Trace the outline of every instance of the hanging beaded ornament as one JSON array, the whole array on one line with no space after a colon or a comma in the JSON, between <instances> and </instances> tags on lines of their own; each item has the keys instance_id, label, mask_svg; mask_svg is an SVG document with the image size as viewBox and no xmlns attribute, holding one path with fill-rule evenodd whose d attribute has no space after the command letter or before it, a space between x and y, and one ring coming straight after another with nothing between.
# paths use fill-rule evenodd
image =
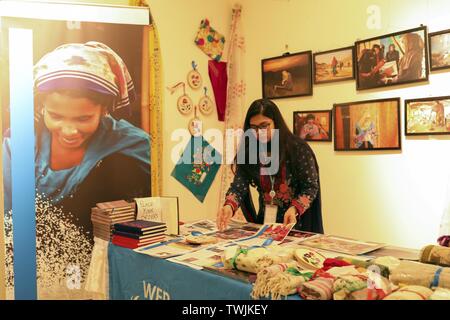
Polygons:
<instances>
[{"instance_id":1,"label":"hanging beaded ornament","mask_svg":"<svg viewBox=\"0 0 450 320\"><path fill-rule=\"evenodd\" d=\"M183 95L178 98L177 103L177 107L179 112L184 115L191 113L193 107L193 103L191 98L186 94L185 89L185 84L184 82L180 82L170 88L166 88L171 92L172 95L176 89L181 86L183 87Z\"/></svg>"},{"instance_id":2,"label":"hanging beaded ornament","mask_svg":"<svg viewBox=\"0 0 450 320\"><path fill-rule=\"evenodd\" d=\"M207 115L211 114L213 110L214 104L212 100L207 94L207 89L208 88L204 87L204 96L200 98L199 103L199 108L202 113L202 114Z\"/></svg>"},{"instance_id":3,"label":"hanging beaded ornament","mask_svg":"<svg viewBox=\"0 0 450 320\"><path fill-rule=\"evenodd\" d=\"M194 60L193 62L192 60L192 66L193 70L190 71L187 76L187 81L189 85L192 89L197 90L201 88L202 84L202 78L201 74L197 71L197 65Z\"/></svg>"},{"instance_id":4,"label":"hanging beaded ornament","mask_svg":"<svg viewBox=\"0 0 450 320\"><path fill-rule=\"evenodd\" d=\"M197 106L195 106L194 113L194 118L191 119L188 126L189 131L193 137L198 137L202 135L202 122L198 116L197 115Z\"/></svg>"}]
</instances>

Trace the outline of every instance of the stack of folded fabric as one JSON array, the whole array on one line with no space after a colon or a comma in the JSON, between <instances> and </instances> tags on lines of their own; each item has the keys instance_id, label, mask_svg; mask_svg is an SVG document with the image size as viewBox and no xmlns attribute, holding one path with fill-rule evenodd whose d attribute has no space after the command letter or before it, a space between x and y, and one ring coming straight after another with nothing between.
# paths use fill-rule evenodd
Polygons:
<instances>
[{"instance_id":1,"label":"stack of folded fabric","mask_svg":"<svg viewBox=\"0 0 450 320\"><path fill-rule=\"evenodd\" d=\"M403 260L397 268L390 274L390 279L394 284L405 285L411 285L422 286L430 288L440 287L450 289L450 268L415 262Z\"/></svg>"},{"instance_id":2,"label":"stack of folded fabric","mask_svg":"<svg viewBox=\"0 0 450 320\"><path fill-rule=\"evenodd\" d=\"M116 245L132 249L139 248L154 243L164 241L167 228L165 223L159 222L139 220L128 222L115 224L112 239L112 243Z\"/></svg>"},{"instance_id":3,"label":"stack of folded fabric","mask_svg":"<svg viewBox=\"0 0 450 320\"><path fill-rule=\"evenodd\" d=\"M111 237L112 231L114 224L124 222L135 221L135 203L130 203L126 201L122 200L108 202L97 203L95 207L91 209L91 219L93 226L93 231L94 237L100 238L104 240L109 241Z\"/></svg>"}]
</instances>

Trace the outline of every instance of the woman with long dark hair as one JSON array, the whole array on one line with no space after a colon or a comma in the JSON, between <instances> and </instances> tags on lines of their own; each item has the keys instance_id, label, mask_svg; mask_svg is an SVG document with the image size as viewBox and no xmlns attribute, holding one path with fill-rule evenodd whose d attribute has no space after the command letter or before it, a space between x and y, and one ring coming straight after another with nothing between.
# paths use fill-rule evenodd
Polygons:
<instances>
[{"instance_id":1,"label":"woman with long dark hair","mask_svg":"<svg viewBox=\"0 0 450 320\"><path fill-rule=\"evenodd\" d=\"M287 126L277 106L271 101L267 99L259 99L252 103L246 115L244 126L244 136L241 142L238 153L234 161L233 168L235 178L227 193L224 206L219 210L217 221L218 228L224 230L234 214L240 207L247 221L261 224L265 222L295 223L295 229L319 233L323 233L319 173L316 157L307 143L292 133ZM252 202L249 187L251 185L256 187L259 194L259 213L256 212ZM247 132L253 132L257 142L252 144L252 135L248 136Z\"/></svg>"}]
</instances>

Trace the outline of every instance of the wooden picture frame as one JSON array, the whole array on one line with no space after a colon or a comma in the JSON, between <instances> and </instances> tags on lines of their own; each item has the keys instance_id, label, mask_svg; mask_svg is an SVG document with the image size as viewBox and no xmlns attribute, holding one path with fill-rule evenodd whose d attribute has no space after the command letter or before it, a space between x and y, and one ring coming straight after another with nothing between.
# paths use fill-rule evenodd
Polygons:
<instances>
[{"instance_id":1,"label":"wooden picture frame","mask_svg":"<svg viewBox=\"0 0 450 320\"><path fill-rule=\"evenodd\" d=\"M390 98L386 99L381 99L334 104L333 112L334 140L334 151L364 151L387 150L401 150L400 102L400 98Z\"/></svg>"},{"instance_id":2,"label":"wooden picture frame","mask_svg":"<svg viewBox=\"0 0 450 320\"><path fill-rule=\"evenodd\" d=\"M309 96L313 94L312 83L312 51L304 51L292 54L286 54L281 56L269 58L261 60L262 86L262 94L263 98L274 99L286 98L304 96Z\"/></svg>"},{"instance_id":3,"label":"wooden picture frame","mask_svg":"<svg viewBox=\"0 0 450 320\"><path fill-rule=\"evenodd\" d=\"M295 111L293 114L293 130L294 134L306 141L325 141L329 142L332 141L332 110L312 110L308 111Z\"/></svg>"},{"instance_id":4,"label":"wooden picture frame","mask_svg":"<svg viewBox=\"0 0 450 320\"><path fill-rule=\"evenodd\" d=\"M428 135L450 135L450 96L441 96L439 97L431 97L416 99L411 99L405 100L405 108L404 112L405 126L405 136Z\"/></svg>"},{"instance_id":5,"label":"wooden picture frame","mask_svg":"<svg viewBox=\"0 0 450 320\"><path fill-rule=\"evenodd\" d=\"M450 55L445 56L445 52L450 52L450 29L440 31L431 33L428 36L429 49L430 65L430 70L433 71L441 70L450 68Z\"/></svg>"},{"instance_id":6,"label":"wooden picture frame","mask_svg":"<svg viewBox=\"0 0 450 320\"><path fill-rule=\"evenodd\" d=\"M355 63L354 65L355 50L355 46L341 48L327 51L314 53L313 57L314 71L314 84L337 82L355 79Z\"/></svg>"},{"instance_id":7,"label":"wooden picture frame","mask_svg":"<svg viewBox=\"0 0 450 320\"><path fill-rule=\"evenodd\" d=\"M422 26L417 28L389 34L355 42L356 86L357 90L362 90L385 87L403 84L427 81L429 76L428 63L428 39L426 26Z\"/></svg>"}]
</instances>

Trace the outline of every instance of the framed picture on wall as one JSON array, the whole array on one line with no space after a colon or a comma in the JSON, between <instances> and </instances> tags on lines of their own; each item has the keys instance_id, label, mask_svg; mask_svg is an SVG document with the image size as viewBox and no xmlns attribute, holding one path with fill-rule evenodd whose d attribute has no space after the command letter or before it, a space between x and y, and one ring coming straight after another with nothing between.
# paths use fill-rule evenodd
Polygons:
<instances>
[{"instance_id":1,"label":"framed picture on wall","mask_svg":"<svg viewBox=\"0 0 450 320\"><path fill-rule=\"evenodd\" d=\"M400 111L400 98L384 99L334 104L334 151L342 151L385 150L401 150Z\"/></svg>"},{"instance_id":2,"label":"framed picture on wall","mask_svg":"<svg viewBox=\"0 0 450 320\"><path fill-rule=\"evenodd\" d=\"M418 99L405 100L405 135L450 135L450 96L442 96L440 97L433 97Z\"/></svg>"},{"instance_id":3,"label":"framed picture on wall","mask_svg":"<svg viewBox=\"0 0 450 320\"><path fill-rule=\"evenodd\" d=\"M356 54L356 76L357 90L376 88L428 80L428 68L427 31L425 26L422 27L385 35L365 40L355 42Z\"/></svg>"},{"instance_id":4,"label":"framed picture on wall","mask_svg":"<svg viewBox=\"0 0 450 320\"><path fill-rule=\"evenodd\" d=\"M294 112L293 117L293 122L294 134L307 141L331 141L332 130L331 132L332 124L331 120L332 114L332 110L315 110L313 111L298 111Z\"/></svg>"},{"instance_id":5,"label":"framed picture on wall","mask_svg":"<svg viewBox=\"0 0 450 320\"><path fill-rule=\"evenodd\" d=\"M314 53L313 57L314 65L314 84L316 84L342 81L356 78L355 77L354 66L354 45L349 47L343 48L318 53Z\"/></svg>"},{"instance_id":6,"label":"framed picture on wall","mask_svg":"<svg viewBox=\"0 0 450 320\"><path fill-rule=\"evenodd\" d=\"M274 99L312 95L312 51L305 51L297 53L283 55L281 56L261 60L263 98Z\"/></svg>"},{"instance_id":7,"label":"framed picture on wall","mask_svg":"<svg viewBox=\"0 0 450 320\"><path fill-rule=\"evenodd\" d=\"M432 33L429 34L429 41L430 63L430 70L433 71L450 68L450 29Z\"/></svg>"}]
</instances>

